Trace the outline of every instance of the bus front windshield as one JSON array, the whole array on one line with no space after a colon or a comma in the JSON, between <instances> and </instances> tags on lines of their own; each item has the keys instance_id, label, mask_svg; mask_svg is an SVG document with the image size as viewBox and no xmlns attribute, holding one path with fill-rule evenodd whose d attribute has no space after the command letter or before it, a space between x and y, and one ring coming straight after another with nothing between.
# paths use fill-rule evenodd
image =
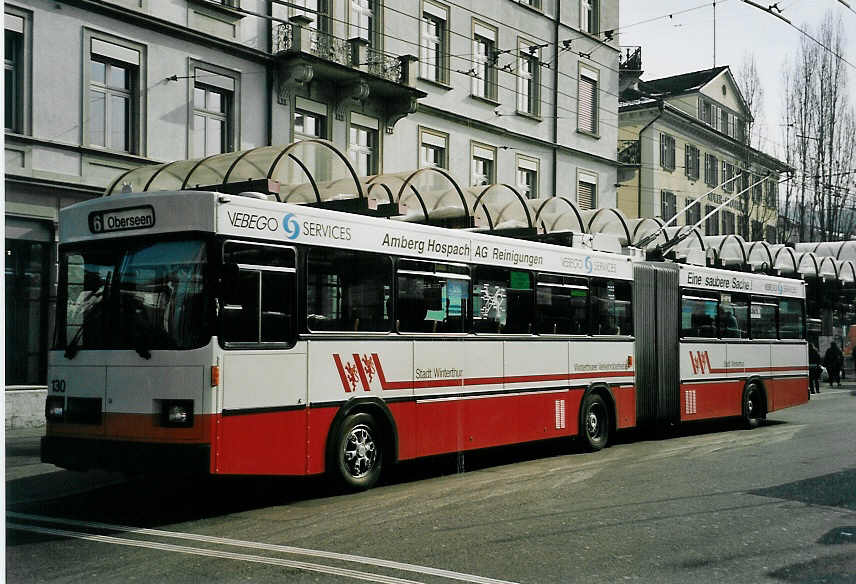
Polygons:
<instances>
[{"instance_id":1,"label":"bus front windshield","mask_svg":"<svg viewBox=\"0 0 856 584\"><path fill-rule=\"evenodd\" d=\"M57 316L56 349L65 349L67 357L72 358L79 349L134 349L146 358L152 349L187 349L203 346L211 336L209 322L206 280L207 244L199 238L156 242L119 240L66 249L61 252L59 302Z\"/></svg>"}]
</instances>

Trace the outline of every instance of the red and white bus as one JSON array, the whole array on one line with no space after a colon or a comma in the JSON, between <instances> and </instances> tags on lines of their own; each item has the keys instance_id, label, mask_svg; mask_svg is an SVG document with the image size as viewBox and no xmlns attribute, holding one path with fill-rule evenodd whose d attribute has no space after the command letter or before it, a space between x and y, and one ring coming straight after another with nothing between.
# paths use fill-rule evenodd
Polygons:
<instances>
[{"instance_id":1,"label":"red and white bus","mask_svg":"<svg viewBox=\"0 0 856 584\"><path fill-rule=\"evenodd\" d=\"M552 438L581 436L590 449L601 449L617 429L740 415L753 425L773 410L808 400L803 281L641 260L636 257L402 222L272 201L264 197L196 191L117 195L84 202L61 210L57 336L49 361L46 435L42 443L42 460L72 469L102 468L132 471L196 470L214 474L311 475L326 472L348 488L369 488L384 468L395 461Z\"/></svg>"}]
</instances>

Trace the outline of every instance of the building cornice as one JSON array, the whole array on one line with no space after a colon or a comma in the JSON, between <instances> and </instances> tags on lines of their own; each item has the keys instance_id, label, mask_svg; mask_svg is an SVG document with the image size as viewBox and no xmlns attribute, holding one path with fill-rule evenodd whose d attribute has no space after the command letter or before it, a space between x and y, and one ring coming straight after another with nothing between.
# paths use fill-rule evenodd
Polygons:
<instances>
[{"instance_id":1,"label":"building cornice","mask_svg":"<svg viewBox=\"0 0 856 584\"><path fill-rule=\"evenodd\" d=\"M68 194L76 194L92 196L101 196L104 192L104 187L38 177L34 177L7 173L5 176L5 183L17 184L55 189L61 189Z\"/></svg>"},{"instance_id":2,"label":"building cornice","mask_svg":"<svg viewBox=\"0 0 856 584\"><path fill-rule=\"evenodd\" d=\"M501 132L502 135L507 136L540 146L586 157L593 160L616 167L619 165L617 159L612 159L589 152L528 135L519 133L478 120L467 117L459 114L422 103L418 103L418 111L423 112L455 122L465 124L470 127L492 133Z\"/></svg>"},{"instance_id":3,"label":"building cornice","mask_svg":"<svg viewBox=\"0 0 856 584\"><path fill-rule=\"evenodd\" d=\"M102 149L41 138L28 135L18 134L7 131L5 133L5 142L7 146L18 144L27 144L43 146L57 149L75 152L82 155L94 156L100 158L133 163L138 165L155 164L159 164L164 162L137 155L128 153Z\"/></svg>"},{"instance_id":4,"label":"building cornice","mask_svg":"<svg viewBox=\"0 0 856 584\"><path fill-rule=\"evenodd\" d=\"M688 125L689 130L701 135L706 139L727 150L745 153L762 164L778 172L789 172L794 171L792 167L772 156L745 144L703 123L695 117L680 109L664 100L655 100L655 101L619 107L619 114L649 110L653 113L660 111L659 103L663 104L662 110L664 114L671 116Z\"/></svg>"},{"instance_id":5,"label":"building cornice","mask_svg":"<svg viewBox=\"0 0 856 584\"><path fill-rule=\"evenodd\" d=\"M59 0L63 3L101 14L160 33L164 33L179 39L214 48L227 50L230 54L262 63L268 64L273 62L273 57L265 51L251 48L236 42L232 42L199 32L184 26L110 3L103 0Z\"/></svg>"}]
</instances>

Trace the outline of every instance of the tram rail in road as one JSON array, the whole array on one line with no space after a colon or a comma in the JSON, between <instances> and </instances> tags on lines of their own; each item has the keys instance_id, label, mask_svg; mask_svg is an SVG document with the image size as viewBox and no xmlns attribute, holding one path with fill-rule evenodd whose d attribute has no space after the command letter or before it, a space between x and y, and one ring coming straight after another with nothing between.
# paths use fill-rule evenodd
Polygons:
<instances>
[{"instance_id":1,"label":"tram rail in road","mask_svg":"<svg viewBox=\"0 0 856 584\"><path fill-rule=\"evenodd\" d=\"M279 566L353 579L388 584L419 584L415 580L330 565L266 556L231 552L222 550L171 544L145 539L124 538L85 531L76 531L48 526L55 525L143 536L191 541L222 546L235 547L358 564L370 568L380 568L394 570L418 576L430 576L474 584L517 584L511 581L502 580L437 568L362 556L288 546L180 532L67 519L13 512L7 512L7 529L124 546L130 546L179 553Z\"/></svg>"}]
</instances>

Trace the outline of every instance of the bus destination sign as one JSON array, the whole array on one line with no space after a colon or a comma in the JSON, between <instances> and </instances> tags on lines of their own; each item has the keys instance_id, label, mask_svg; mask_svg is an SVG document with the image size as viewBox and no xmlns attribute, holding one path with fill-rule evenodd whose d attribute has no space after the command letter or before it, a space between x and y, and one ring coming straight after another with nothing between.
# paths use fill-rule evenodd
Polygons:
<instances>
[{"instance_id":1,"label":"bus destination sign","mask_svg":"<svg viewBox=\"0 0 856 584\"><path fill-rule=\"evenodd\" d=\"M89 214L89 227L91 232L95 234L150 228L155 225L155 214L152 206L147 205L139 207L127 208L111 211L97 211Z\"/></svg>"}]
</instances>

